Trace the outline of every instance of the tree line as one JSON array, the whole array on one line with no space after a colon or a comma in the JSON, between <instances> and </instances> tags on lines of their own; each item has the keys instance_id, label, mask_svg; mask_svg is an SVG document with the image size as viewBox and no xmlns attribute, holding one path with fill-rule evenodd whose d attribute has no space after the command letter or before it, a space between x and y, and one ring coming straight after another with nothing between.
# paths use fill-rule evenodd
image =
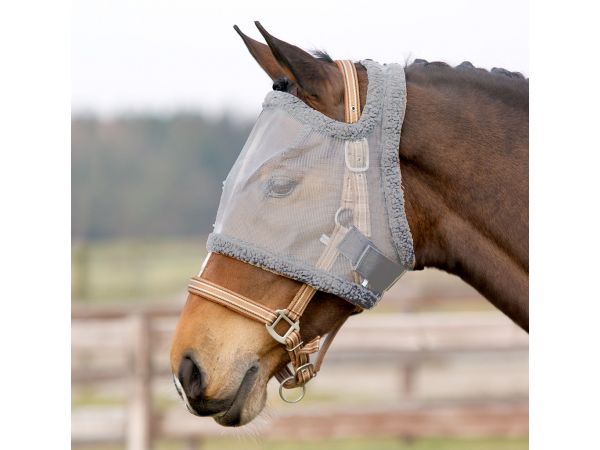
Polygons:
<instances>
[{"instance_id":1,"label":"tree line","mask_svg":"<svg viewBox=\"0 0 600 450\"><path fill-rule=\"evenodd\" d=\"M228 115L215 118L196 113L184 113L171 116L152 115L126 116L106 120L91 116L80 116L72 118L72 238L79 240L118 238L169 237L208 234L212 228L221 192L221 185L245 141L251 127L250 121L236 120Z\"/></svg>"}]
</instances>

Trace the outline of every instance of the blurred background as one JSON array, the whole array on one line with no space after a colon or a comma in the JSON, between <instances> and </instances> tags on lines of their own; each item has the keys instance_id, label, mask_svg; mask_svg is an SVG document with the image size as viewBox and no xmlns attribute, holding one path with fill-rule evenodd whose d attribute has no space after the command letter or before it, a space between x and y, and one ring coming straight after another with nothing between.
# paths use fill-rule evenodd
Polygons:
<instances>
[{"instance_id":1,"label":"blurred background","mask_svg":"<svg viewBox=\"0 0 600 450\"><path fill-rule=\"evenodd\" d=\"M370 58L383 62L404 62L417 57L457 64L466 59L483 68L502 67L528 75L527 11L522 2L396 2L393 8L385 2L304 2L300 5L277 2L221 2L104 0L74 2L72 38L72 439L74 449L240 449L524 449L528 447L528 337L475 291L455 277L433 270L410 273L388 292L377 309L352 318L335 341L319 376L309 384L307 396L299 405L284 405L272 384L267 410L251 425L235 430L219 428L211 419L191 416L179 401L167 370L169 345L189 276L196 274L205 255L205 242L216 214L222 182L240 150L271 84L232 29L234 22L255 39L259 35L251 22L257 18L274 35L306 49L326 49L333 58ZM361 18L359 32L346 24Z\"/></svg>"}]
</instances>

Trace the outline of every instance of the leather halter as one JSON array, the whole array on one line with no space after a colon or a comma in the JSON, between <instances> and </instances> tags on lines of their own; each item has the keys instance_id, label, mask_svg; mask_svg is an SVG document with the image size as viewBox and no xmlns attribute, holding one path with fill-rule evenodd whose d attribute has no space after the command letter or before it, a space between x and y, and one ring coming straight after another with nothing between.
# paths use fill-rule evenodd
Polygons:
<instances>
[{"instance_id":1,"label":"leather halter","mask_svg":"<svg viewBox=\"0 0 600 450\"><path fill-rule=\"evenodd\" d=\"M292 369L287 365L275 374L280 384L279 393L282 399L289 403L299 402L304 396L306 383L319 372L325 355L335 336L345 321L343 321L328 333L321 348L320 343L321 337L317 336L306 344L302 341L300 333L300 319L317 290L306 284L302 285L286 309L272 310L244 296L202 278L202 269L199 275L192 278L188 287L189 292L221 305L253 320L263 323L273 339L284 345L290 359ZM360 97L358 81L355 65L349 60L335 61L343 74L345 89L344 101L345 109L345 122L352 123L357 122L360 116ZM343 236L336 215L336 226L318 263L323 268L332 265L337 255L336 246ZM283 396L284 389L291 389L301 387L302 391L298 398L291 400ZM364 210L368 211L364 196L360 196L361 189L355 189L357 198L351 199ZM287 330L280 335L276 329L280 323L287 325ZM314 364L310 362L310 354L317 352L321 349ZM347 196L343 196L343 201L348 202ZM355 183L361 183L358 177ZM363 311L357 307L357 312ZM343 204L340 208L347 206Z\"/></svg>"}]
</instances>

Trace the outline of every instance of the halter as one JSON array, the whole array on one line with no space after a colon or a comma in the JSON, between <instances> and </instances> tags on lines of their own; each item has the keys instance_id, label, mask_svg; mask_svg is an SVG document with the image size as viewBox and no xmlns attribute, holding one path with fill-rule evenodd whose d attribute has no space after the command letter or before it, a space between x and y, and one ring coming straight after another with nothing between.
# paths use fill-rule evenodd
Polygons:
<instances>
[{"instance_id":1,"label":"halter","mask_svg":"<svg viewBox=\"0 0 600 450\"><path fill-rule=\"evenodd\" d=\"M317 290L307 284L302 285L287 308L275 310L266 307L244 296L202 278L202 269L199 275L191 279L187 290L192 294L200 296L265 325L267 331L273 339L284 346L290 358L291 368L287 365L274 375L280 383L279 396L288 403L298 403L305 395L307 382L316 376L320 369L326 353L345 320L336 326L326 337L321 348L321 337L317 336L306 344L300 338L300 319ZM354 249L340 246L344 238L353 230L358 230L366 236L370 236L370 222L367 187L365 171L368 167L369 161L368 145L354 145L347 143L345 150L346 171L340 206L336 214L335 227L330 237L323 236L325 248L316 266L325 270L331 267L339 252L351 254ZM359 120L361 107L358 80L355 65L349 60L335 61L343 75L345 91L344 99L345 113L345 122L354 123ZM352 211L356 227L349 230L339 221L339 216L347 209ZM283 390L301 388L301 394L295 399L286 398ZM321 349L314 364L310 362L310 354L317 352ZM287 330L281 334L275 329L281 324L286 325ZM363 253L358 255L362 260L369 256ZM365 286L371 281L366 278L361 283ZM356 312L361 312L363 308L357 307Z\"/></svg>"}]
</instances>

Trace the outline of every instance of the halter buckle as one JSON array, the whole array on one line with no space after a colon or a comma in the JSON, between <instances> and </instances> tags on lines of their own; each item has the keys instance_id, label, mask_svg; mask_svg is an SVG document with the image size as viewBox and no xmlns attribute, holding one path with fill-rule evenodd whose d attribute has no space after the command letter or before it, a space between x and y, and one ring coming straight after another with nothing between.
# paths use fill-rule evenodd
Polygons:
<instances>
[{"instance_id":1,"label":"halter buckle","mask_svg":"<svg viewBox=\"0 0 600 450\"><path fill-rule=\"evenodd\" d=\"M286 310L276 310L277 317L273 323L265 325L268 332L274 340L282 344L286 344L286 339L295 331L299 331L300 327L299 324L299 320L293 321L286 315ZM290 325L289 329L281 336L275 329L276 326L282 319Z\"/></svg>"},{"instance_id":2,"label":"halter buckle","mask_svg":"<svg viewBox=\"0 0 600 450\"><path fill-rule=\"evenodd\" d=\"M309 370L309 367L313 366L314 367L312 363L310 362L308 362L294 369L294 371L295 375L304 370Z\"/></svg>"}]
</instances>

